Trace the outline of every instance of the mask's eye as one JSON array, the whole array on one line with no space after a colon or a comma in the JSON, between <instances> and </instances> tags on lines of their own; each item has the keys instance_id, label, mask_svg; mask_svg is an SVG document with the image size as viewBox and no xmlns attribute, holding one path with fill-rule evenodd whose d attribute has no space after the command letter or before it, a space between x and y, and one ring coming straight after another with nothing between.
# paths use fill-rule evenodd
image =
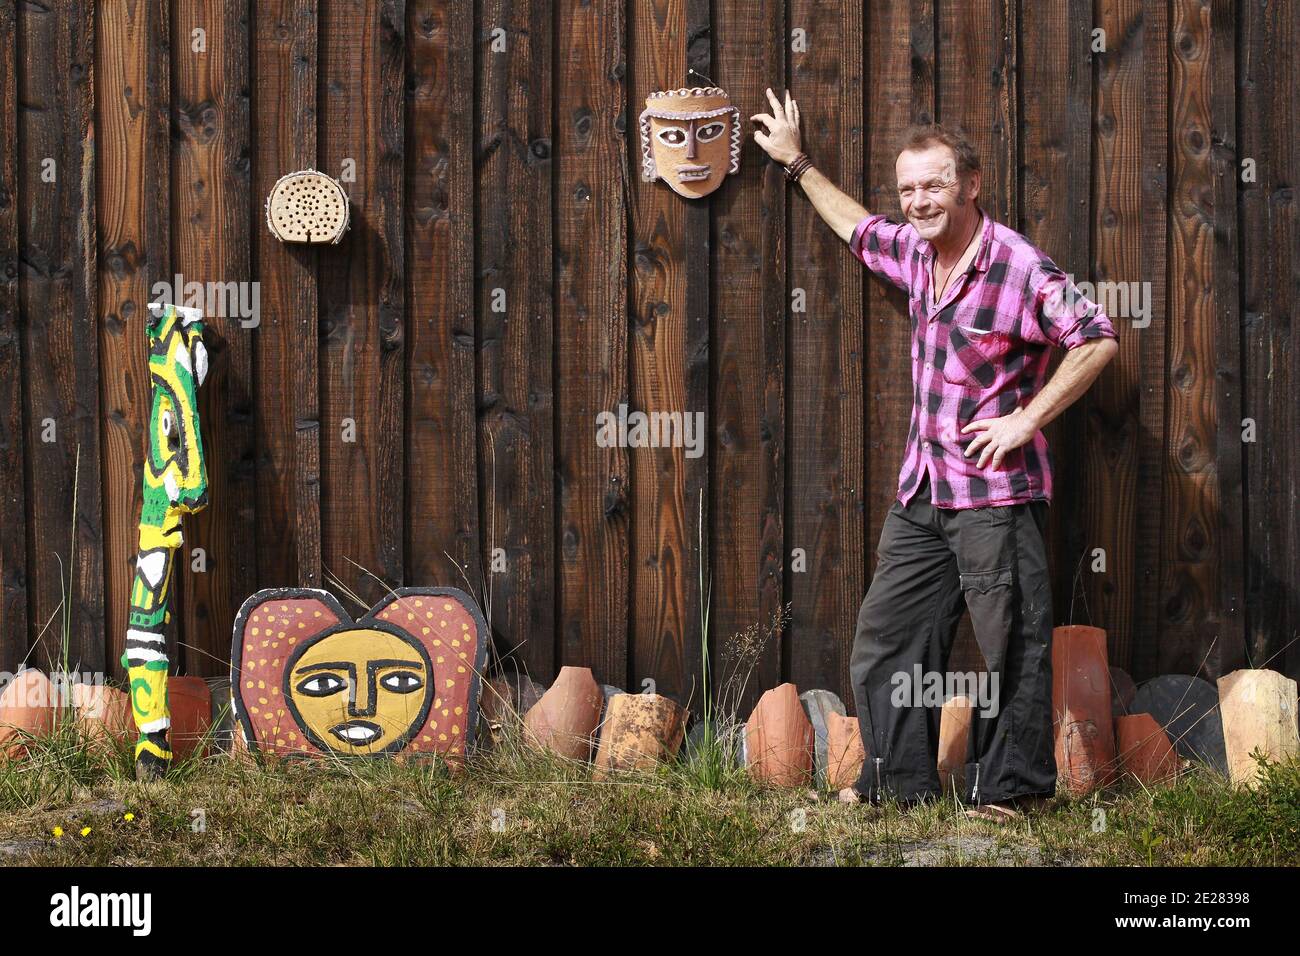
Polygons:
<instances>
[{"instance_id":1,"label":"mask's eye","mask_svg":"<svg viewBox=\"0 0 1300 956\"><path fill-rule=\"evenodd\" d=\"M658 140L665 145L672 147L678 147L684 145L687 138L686 133L681 127L667 127L658 131L657 136Z\"/></svg>"},{"instance_id":2,"label":"mask's eye","mask_svg":"<svg viewBox=\"0 0 1300 956\"><path fill-rule=\"evenodd\" d=\"M302 694L313 697L321 697L330 696L347 687L347 681L337 675L329 673L318 673L310 676L300 682L297 689Z\"/></svg>"},{"instance_id":3,"label":"mask's eye","mask_svg":"<svg viewBox=\"0 0 1300 956\"><path fill-rule=\"evenodd\" d=\"M699 142L709 142L717 138L724 133L726 128L725 124L718 122L714 122L706 125L699 129L696 135Z\"/></svg>"},{"instance_id":4,"label":"mask's eye","mask_svg":"<svg viewBox=\"0 0 1300 956\"><path fill-rule=\"evenodd\" d=\"M407 671L396 671L386 675L380 680L380 684L386 689L395 693L404 694L409 694L423 687L424 683L422 679L418 674Z\"/></svg>"}]
</instances>

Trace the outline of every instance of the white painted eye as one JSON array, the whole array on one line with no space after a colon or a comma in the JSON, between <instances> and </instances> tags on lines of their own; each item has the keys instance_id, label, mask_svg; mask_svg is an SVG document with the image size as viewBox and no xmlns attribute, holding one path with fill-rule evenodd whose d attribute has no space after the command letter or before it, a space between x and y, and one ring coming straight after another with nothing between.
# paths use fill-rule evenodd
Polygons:
<instances>
[{"instance_id":1,"label":"white painted eye","mask_svg":"<svg viewBox=\"0 0 1300 956\"><path fill-rule=\"evenodd\" d=\"M387 675L380 680L381 686L394 693L407 694L411 693L423 687L423 682L419 675L408 671L398 671Z\"/></svg>"},{"instance_id":2,"label":"white painted eye","mask_svg":"<svg viewBox=\"0 0 1300 956\"><path fill-rule=\"evenodd\" d=\"M195 373L198 385L202 385L207 375L209 362L208 359L208 354L202 341L196 341L194 344L194 357Z\"/></svg>"},{"instance_id":3,"label":"white painted eye","mask_svg":"<svg viewBox=\"0 0 1300 956\"><path fill-rule=\"evenodd\" d=\"M173 414L169 409L162 412L160 421L162 430L164 435L171 436L175 436L175 422Z\"/></svg>"},{"instance_id":4,"label":"white painted eye","mask_svg":"<svg viewBox=\"0 0 1300 956\"><path fill-rule=\"evenodd\" d=\"M329 673L318 673L300 682L297 689L303 694L313 697L323 697L332 695L347 686L347 682L336 675Z\"/></svg>"},{"instance_id":5,"label":"white painted eye","mask_svg":"<svg viewBox=\"0 0 1300 956\"><path fill-rule=\"evenodd\" d=\"M674 126L661 129L657 132L656 136L659 141L665 145L671 147L680 147L686 143L687 137L685 130L679 127Z\"/></svg>"},{"instance_id":6,"label":"white painted eye","mask_svg":"<svg viewBox=\"0 0 1300 956\"><path fill-rule=\"evenodd\" d=\"M703 143L706 143L716 139L725 132L726 128L725 124L718 122L713 122L704 126L697 131L697 140Z\"/></svg>"}]
</instances>

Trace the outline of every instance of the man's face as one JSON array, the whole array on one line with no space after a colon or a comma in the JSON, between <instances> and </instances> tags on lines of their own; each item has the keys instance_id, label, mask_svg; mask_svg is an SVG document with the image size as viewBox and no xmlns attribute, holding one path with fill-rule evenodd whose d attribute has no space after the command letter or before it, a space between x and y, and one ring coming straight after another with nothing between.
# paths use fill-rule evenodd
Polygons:
<instances>
[{"instance_id":1,"label":"man's face","mask_svg":"<svg viewBox=\"0 0 1300 956\"><path fill-rule=\"evenodd\" d=\"M980 173L974 172L961 176L957 175L955 155L947 146L936 144L920 150L907 150L901 153L896 162L897 183L902 212L923 239L941 244L966 230L980 187Z\"/></svg>"}]
</instances>

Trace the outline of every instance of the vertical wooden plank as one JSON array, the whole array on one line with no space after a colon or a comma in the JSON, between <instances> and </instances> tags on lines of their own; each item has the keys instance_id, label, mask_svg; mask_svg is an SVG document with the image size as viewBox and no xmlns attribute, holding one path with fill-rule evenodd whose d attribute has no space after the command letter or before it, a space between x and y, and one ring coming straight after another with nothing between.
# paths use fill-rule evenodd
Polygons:
<instances>
[{"instance_id":1,"label":"vertical wooden plank","mask_svg":"<svg viewBox=\"0 0 1300 956\"><path fill-rule=\"evenodd\" d=\"M1170 282L1169 376L1166 446L1169 454L1164 491L1165 514L1160 670L1200 674L1212 679L1239 666L1245 656L1237 578L1241 563L1239 490L1232 482L1240 473L1240 421L1236 366L1240 347L1236 324L1237 308L1234 257L1223 247L1235 238L1235 161L1232 124L1233 25L1218 3L1177 0L1172 4L1171 139L1172 148Z\"/></svg>"},{"instance_id":2,"label":"vertical wooden plank","mask_svg":"<svg viewBox=\"0 0 1300 956\"><path fill-rule=\"evenodd\" d=\"M707 457L688 459L684 448L630 448L633 511L631 549L632 589L632 687L647 679L654 680L657 691L685 703L690 697L700 706L700 566L699 499L687 486L704 487L698 478L707 472ZM701 351L689 348L695 316L707 319L709 200L688 202L661 182L644 182L639 174L633 176L631 223L633 248L631 413L681 415L708 414L706 389L701 406L690 401L692 366L708 368L707 338ZM634 128L648 93L706 84L687 73L694 4L685 0L636 0L630 28L631 92L628 121ZM691 300L691 281L704 282L703 312ZM639 156L640 133L633 128L628 149ZM707 52L709 25L705 17L702 39ZM696 67L706 75L707 63Z\"/></svg>"},{"instance_id":3,"label":"vertical wooden plank","mask_svg":"<svg viewBox=\"0 0 1300 956\"><path fill-rule=\"evenodd\" d=\"M936 120L963 129L978 151L982 161L981 209L1000 223L1019 228L1017 165L1018 135L1017 0L976 0L969 2L934 0L938 48L936 54ZM968 615L963 612L949 666L954 670L975 670L983 666ZM1060 541L1060 507L1050 510L1049 565L1055 579L1061 570L1054 558L1055 544ZM1064 601L1057 587L1057 609ZM1051 43L1052 38L1034 38ZM1053 443L1050 429L1046 438Z\"/></svg>"},{"instance_id":4,"label":"vertical wooden plank","mask_svg":"<svg viewBox=\"0 0 1300 956\"><path fill-rule=\"evenodd\" d=\"M477 474L475 444L475 320L473 310L474 229L473 186L473 111L452 91L472 88L474 65L473 11L466 5L448 5L421 0L408 4L407 160L408 192L406 199L408 257L413 266L408 272L407 467L406 557L408 578L412 583L462 586L467 576L477 594L482 581L478 534Z\"/></svg>"},{"instance_id":5,"label":"vertical wooden plank","mask_svg":"<svg viewBox=\"0 0 1300 956\"><path fill-rule=\"evenodd\" d=\"M141 509L141 484L151 390L145 329L157 282L172 286L169 243L169 20L167 4L154 0L138 4L113 4L97 6L95 75L97 95L97 192L96 203L99 246L98 315L104 502L105 593L110 666L118 673L126 632ZM169 655L175 652L176 615L168 634ZM181 303L180 290L160 296L163 301Z\"/></svg>"},{"instance_id":6,"label":"vertical wooden plank","mask_svg":"<svg viewBox=\"0 0 1300 956\"><path fill-rule=\"evenodd\" d=\"M403 580L402 498L404 401L402 197L404 4L392 0L374 5L356 0L328 0L321 6L321 158L324 171L346 178L347 168L355 168L355 182L348 182L353 211L352 227L343 242L320 252L321 365L322 565L369 605Z\"/></svg>"},{"instance_id":7,"label":"vertical wooden plank","mask_svg":"<svg viewBox=\"0 0 1300 956\"><path fill-rule=\"evenodd\" d=\"M555 202L556 330L556 468L559 499L558 512L560 664L591 666L598 680L622 685L629 677L627 638L629 558L628 460L623 448L596 445L596 415L628 401L627 218L629 179L625 28L622 5L563 0L557 4Z\"/></svg>"},{"instance_id":8,"label":"vertical wooden plank","mask_svg":"<svg viewBox=\"0 0 1300 956\"><path fill-rule=\"evenodd\" d=\"M408 3L406 240L408 247L407 329L406 546L407 579L410 583L466 587L479 594L484 580L480 558L475 421L475 384L473 108L468 92L474 85L474 21L472 5L416 0Z\"/></svg>"},{"instance_id":9,"label":"vertical wooden plank","mask_svg":"<svg viewBox=\"0 0 1300 956\"><path fill-rule=\"evenodd\" d=\"M1083 483L1086 497L1083 584L1088 614L1080 619L1107 629L1111 663L1128 669L1132 662L1140 584L1137 562L1138 511L1144 503L1139 484L1141 445L1155 438L1143 435L1141 425L1142 344L1156 329L1112 314L1120 345L1118 357L1104 370L1088 397L1088 425ZM1107 0L1099 5L1097 25L1106 33L1106 51L1098 55L1093 129L1095 162L1092 178L1095 200L1092 212L1092 278L1097 282L1138 283L1151 278L1142 272L1142 251L1144 222L1143 171L1144 97L1141 0ZM1090 552L1101 547L1106 555L1106 573L1092 574Z\"/></svg>"},{"instance_id":10,"label":"vertical wooden plank","mask_svg":"<svg viewBox=\"0 0 1300 956\"><path fill-rule=\"evenodd\" d=\"M1090 0L1046 0L1022 5L1020 31L1025 43L1016 86L1021 94L1017 175L1019 230L1078 283L1089 279L1089 232L1079 224L1089 222L1090 162L1091 70L1088 50L1092 17ZM1053 466L1054 496L1050 512L1053 565L1053 615L1057 621L1081 621L1085 609L1075 603L1076 581L1085 544L1093 545L1084 527L1083 479L1098 502L1107 500L1105 463L1095 455L1110 437L1086 413L1087 398L1079 400L1045 430Z\"/></svg>"},{"instance_id":11,"label":"vertical wooden plank","mask_svg":"<svg viewBox=\"0 0 1300 956\"><path fill-rule=\"evenodd\" d=\"M18 287L19 258L17 177L18 168L17 116L18 112L17 35L16 1L0 4L0 214L0 670L15 672L28 650L25 509L23 410L23 379Z\"/></svg>"},{"instance_id":12,"label":"vertical wooden plank","mask_svg":"<svg viewBox=\"0 0 1300 956\"><path fill-rule=\"evenodd\" d=\"M1296 223L1294 194L1298 89L1294 88L1294 45L1298 38L1294 10L1273 0L1250 0L1242 5L1239 74L1241 157L1253 162L1254 178L1242 180L1240 207L1243 321L1243 414L1255 421L1256 441L1245 444L1247 526L1246 650L1251 666L1282 670L1289 661L1300 663L1287 646L1300 632L1300 602L1295 593L1298 565L1296 458L1299 454L1293 332L1300 268L1295 257ZM1291 61L1291 73L1281 66Z\"/></svg>"},{"instance_id":13,"label":"vertical wooden plank","mask_svg":"<svg viewBox=\"0 0 1300 956\"><path fill-rule=\"evenodd\" d=\"M933 1L871 4L868 23L867 142L868 156L867 209L901 222L903 218L898 197L896 167L898 140L908 125L933 122L935 105L935 15ZM896 498L900 466L904 456L914 397L910 352L913 329L906 293L882 281L869 277L866 290L868 326L865 369L865 420L867 424L867 527L864 551L869 579L876 569L876 548L887 512Z\"/></svg>"},{"instance_id":14,"label":"vertical wooden plank","mask_svg":"<svg viewBox=\"0 0 1300 956\"><path fill-rule=\"evenodd\" d=\"M805 294L806 311L792 313L789 325L790 400L788 514L790 548L806 553L806 572L792 568L790 593L793 606L788 677L802 689L827 688L849 699L848 663L858 609L865 591L863 416L863 268L802 197L790 209L790 286ZM789 29L806 31L806 52L791 52L791 90L801 104L803 148L822 172L849 195L863 196L862 5L851 0L791 0Z\"/></svg>"},{"instance_id":15,"label":"vertical wooden plank","mask_svg":"<svg viewBox=\"0 0 1300 956\"><path fill-rule=\"evenodd\" d=\"M937 119L944 124L962 127L980 153L983 169L980 207L1002 223L1014 226L1018 222L1016 185L1018 118L1016 114L1017 92L1016 36L1018 0L934 0L939 39L938 58ZM1035 44L1059 42L1058 38L1034 36Z\"/></svg>"},{"instance_id":16,"label":"vertical wooden plank","mask_svg":"<svg viewBox=\"0 0 1300 956\"><path fill-rule=\"evenodd\" d=\"M209 506L186 523L182 578L186 672L213 676L228 670L230 637L236 614L244 599L256 589L255 549L246 546L256 538L252 372L251 366L253 323L261 321L260 313L246 317L241 307L255 303L250 287L249 232L261 203L250 197L249 152L248 10L245 4L184 0L175 5L173 57L175 137L173 173L175 201L174 270L186 283L198 281L215 293L206 297L206 342L210 369L199 394L209 487ZM205 570L194 571L194 548L203 548ZM196 31L201 31L203 50L195 51Z\"/></svg>"},{"instance_id":17,"label":"vertical wooden plank","mask_svg":"<svg viewBox=\"0 0 1300 956\"><path fill-rule=\"evenodd\" d=\"M714 197L712 354L714 370L713 417L709 431L712 443L710 563L712 586L709 620L715 686L745 679L737 670L736 636L755 624L764 635L773 617L782 609L784 585L786 242L787 191L780 166L768 160L749 134L748 116L763 109L766 89L785 75L786 35L783 1L715 0L714 9L716 55L712 76L740 109L744 134L741 169ZM742 696L726 702L745 715L763 691L781 680L781 634L773 634L762 649Z\"/></svg>"},{"instance_id":18,"label":"vertical wooden plank","mask_svg":"<svg viewBox=\"0 0 1300 956\"><path fill-rule=\"evenodd\" d=\"M1166 349L1168 331L1169 153L1169 49L1167 0L1142 0L1142 26L1134 42L1142 50L1141 219L1141 279L1151 284L1151 324L1136 333L1140 395L1139 420L1142 439L1139 443L1137 482L1143 505L1136 514L1134 561L1137 582L1134 595L1135 624L1128 665L1136 680L1158 675L1159 638L1163 552L1162 530L1164 521L1163 493L1166 458L1164 453L1167 376Z\"/></svg>"},{"instance_id":19,"label":"vertical wooden plank","mask_svg":"<svg viewBox=\"0 0 1300 956\"><path fill-rule=\"evenodd\" d=\"M483 538L492 625L500 650L513 652L526 671L546 680L554 671L554 562L551 238L551 23L549 6L540 0L486 0L480 18L481 98L478 151L477 255L480 375L478 393Z\"/></svg>"},{"instance_id":20,"label":"vertical wooden plank","mask_svg":"<svg viewBox=\"0 0 1300 956\"><path fill-rule=\"evenodd\" d=\"M94 10L87 4L60 2L43 5L25 4L19 9L18 38L23 107L19 116L20 271L26 399L27 481L33 492L28 501L30 627L38 633L47 621L53 622L31 660L44 666L61 659L60 631L64 581L70 594L66 617L70 632L67 663L84 671L103 671L106 659L100 457L96 263L94 106L93 93Z\"/></svg>"},{"instance_id":21,"label":"vertical wooden plank","mask_svg":"<svg viewBox=\"0 0 1300 956\"><path fill-rule=\"evenodd\" d=\"M257 4L253 28L255 81L251 88L255 135L251 141L255 206L251 228L255 275L259 290L262 320L254 334L256 469L256 564L258 586L321 585L320 567L317 264L315 247L285 245L271 235L259 210L281 175L316 166L317 0L283 0Z\"/></svg>"}]
</instances>

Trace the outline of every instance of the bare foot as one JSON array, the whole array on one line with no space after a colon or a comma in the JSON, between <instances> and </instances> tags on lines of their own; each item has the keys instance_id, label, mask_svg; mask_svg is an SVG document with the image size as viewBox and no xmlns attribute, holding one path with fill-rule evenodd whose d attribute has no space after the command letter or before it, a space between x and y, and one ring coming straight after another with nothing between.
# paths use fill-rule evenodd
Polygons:
<instances>
[{"instance_id":1,"label":"bare foot","mask_svg":"<svg viewBox=\"0 0 1300 956\"><path fill-rule=\"evenodd\" d=\"M861 796L852 786L841 789L838 793L837 797L839 802L851 804L858 804L862 802Z\"/></svg>"},{"instance_id":2,"label":"bare foot","mask_svg":"<svg viewBox=\"0 0 1300 956\"><path fill-rule=\"evenodd\" d=\"M976 819L1001 825L1005 825L1016 820L1021 816L1020 812L1008 804L993 803L979 806L965 811L965 817L972 819Z\"/></svg>"}]
</instances>

